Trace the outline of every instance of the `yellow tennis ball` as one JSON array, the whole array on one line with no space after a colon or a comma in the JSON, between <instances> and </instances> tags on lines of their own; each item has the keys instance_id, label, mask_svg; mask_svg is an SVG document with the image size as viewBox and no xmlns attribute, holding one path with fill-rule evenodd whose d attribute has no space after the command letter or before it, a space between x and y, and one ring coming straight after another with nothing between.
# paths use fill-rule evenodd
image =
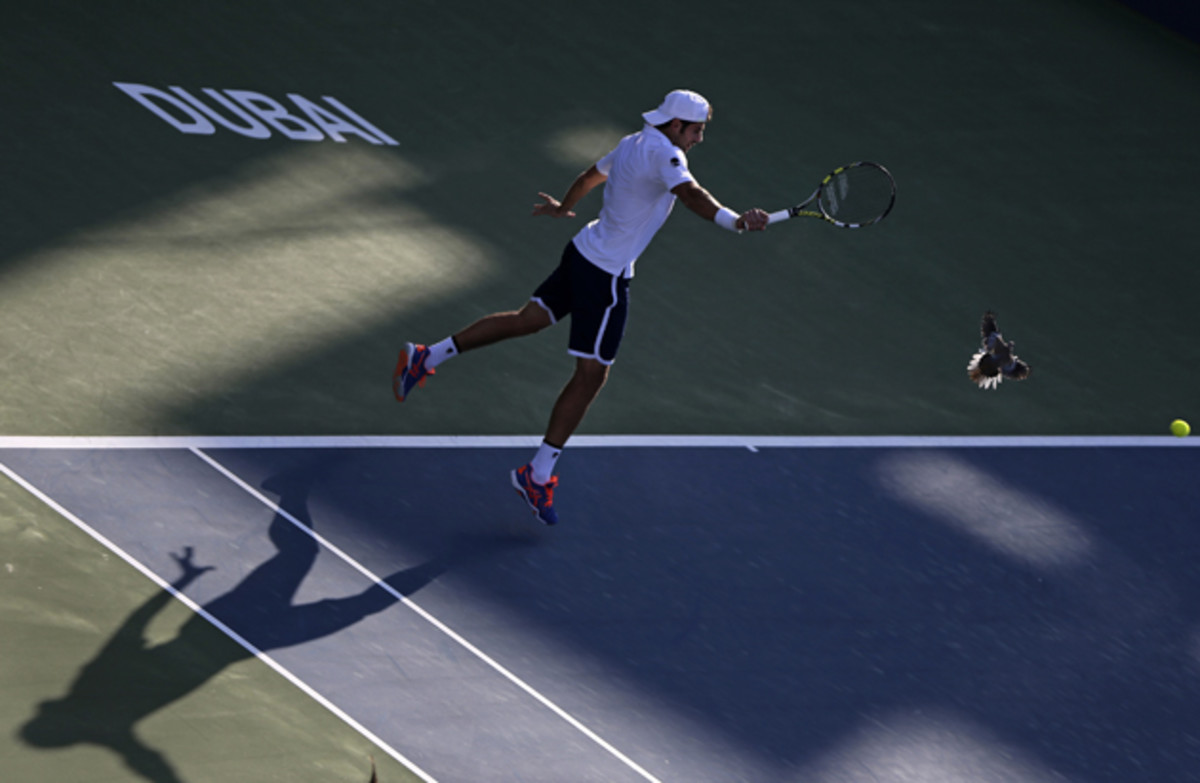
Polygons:
<instances>
[{"instance_id":1,"label":"yellow tennis ball","mask_svg":"<svg viewBox=\"0 0 1200 783\"><path fill-rule=\"evenodd\" d=\"M1172 434L1178 437L1184 437L1190 435L1190 426L1187 421L1180 419L1175 419L1170 426L1170 430Z\"/></svg>"}]
</instances>

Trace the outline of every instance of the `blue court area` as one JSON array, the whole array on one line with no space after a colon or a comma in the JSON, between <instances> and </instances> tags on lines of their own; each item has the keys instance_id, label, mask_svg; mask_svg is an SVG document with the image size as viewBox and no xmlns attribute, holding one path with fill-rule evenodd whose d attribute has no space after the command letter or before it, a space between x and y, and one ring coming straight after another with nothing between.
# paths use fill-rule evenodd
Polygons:
<instances>
[{"instance_id":1,"label":"blue court area","mask_svg":"<svg viewBox=\"0 0 1200 783\"><path fill-rule=\"evenodd\" d=\"M153 651L105 649L82 673L63 705L104 671L104 654L146 655L141 678L117 685L111 720L133 723L203 684L234 661L259 653L306 692L429 780L446 781L1061 781L1193 781L1200 766L1200 481L1200 450L1173 439L795 439L651 441L596 438L570 450L561 464L560 527L540 528L507 483L507 471L528 457L528 445L504 440L415 445L400 438L362 446L318 441L111 442L0 450L6 473L198 610L194 623L215 623L239 643L235 652L155 683ZM125 634L150 621L161 600L130 616ZM37 715L24 729L31 738L53 715Z\"/></svg>"}]
</instances>

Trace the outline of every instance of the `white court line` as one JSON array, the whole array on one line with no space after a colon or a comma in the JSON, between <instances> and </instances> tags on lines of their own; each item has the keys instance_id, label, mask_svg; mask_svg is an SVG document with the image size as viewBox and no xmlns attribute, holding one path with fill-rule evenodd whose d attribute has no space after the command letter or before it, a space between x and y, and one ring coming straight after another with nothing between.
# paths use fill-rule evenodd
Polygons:
<instances>
[{"instance_id":1,"label":"white court line","mask_svg":"<svg viewBox=\"0 0 1200 783\"><path fill-rule=\"evenodd\" d=\"M261 502L291 522L461 646L647 780L658 783L657 779L570 715L437 619L306 526L209 456L200 449L301 448L519 448L537 446L541 436L170 436L150 437L0 436L0 449L188 449ZM1165 436L664 436L617 436L574 436L570 443L574 447L623 447L742 448L754 452L761 448L916 448L1092 447L1145 448L1200 446L1200 439ZM0 462L0 471L179 600L425 781L437 782L331 702L131 556Z\"/></svg>"},{"instance_id":2,"label":"white court line","mask_svg":"<svg viewBox=\"0 0 1200 783\"><path fill-rule=\"evenodd\" d=\"M752 451L765 448L997 448L1016 447L1053 448L1074 447L1135 448L1200 447L1200 437L1148 436L775 436L766 435L576 435L567 444L572 448L618 447L743 448ZM542 442L540 435L507 435L485 436L442 435L438 436L19 436L0 436L0 449L172 449L317 448L533 448Z\"/></svg>"},{"instance_id":3,"label":"white court line","mask_svg":"<svg viewBox=\"0 0 1200 783\"><path fill-rule=\"evenodd\" d=\"M437 781L322 695L267 654L261 651L231 628L107 538L0 461L0 471L47 506L90 536L193 611L198 614L254 656L290 682L427 783L437 783Z\"/></svg>"},{"instance_id":4,"label":"white court line","mask_svg":"<svg viewBox=\"0 0 1200 783\"><path fill-rule=\"evenodd\" d=\"M492 669L645 779L654 783L662 783L647 771L574 717L518 677L455 631L411 600L318 533L302 523L285 510L217 461L196 447L189 450L247 493L290 522L352 568L364 576Z\"/></svg>"}]
</instances>

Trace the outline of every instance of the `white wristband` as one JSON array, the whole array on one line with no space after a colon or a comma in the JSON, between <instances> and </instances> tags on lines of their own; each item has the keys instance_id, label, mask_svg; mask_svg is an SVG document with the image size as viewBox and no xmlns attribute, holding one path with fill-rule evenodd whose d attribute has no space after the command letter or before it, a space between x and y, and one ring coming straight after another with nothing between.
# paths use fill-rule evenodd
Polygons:
<instances>
[{"instance_id":1,"label":"white wristband","mask_svg":"<svg viewBox=\"0 0 1200 783\"><path fill-rule=\"evenodd\" d=\"M741 230L737 228L736 223L740 216L729 208L721 207L714 217L714 222L721 227L741 234Z\"/></svg>"}]
</instances>

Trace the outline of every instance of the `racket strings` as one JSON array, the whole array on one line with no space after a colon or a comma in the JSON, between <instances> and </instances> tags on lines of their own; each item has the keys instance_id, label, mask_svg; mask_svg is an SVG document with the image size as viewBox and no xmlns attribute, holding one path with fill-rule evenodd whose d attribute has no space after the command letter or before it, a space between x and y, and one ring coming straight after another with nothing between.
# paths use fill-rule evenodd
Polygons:
<instances>
[{"instance_id":1,"label":"racket strings","mask_svg":"<svg viewBox=\"0 0 1200 783\"><path fill-rule=\"evenodd\" d=\"M890 208L894 195L893 182L885 172L873 166L855 165L834 173L822 187L820 198L820 206L823 212L838 222L855 225L873 222L884 216Z\"/></svg>"}]
</instances>

